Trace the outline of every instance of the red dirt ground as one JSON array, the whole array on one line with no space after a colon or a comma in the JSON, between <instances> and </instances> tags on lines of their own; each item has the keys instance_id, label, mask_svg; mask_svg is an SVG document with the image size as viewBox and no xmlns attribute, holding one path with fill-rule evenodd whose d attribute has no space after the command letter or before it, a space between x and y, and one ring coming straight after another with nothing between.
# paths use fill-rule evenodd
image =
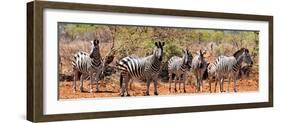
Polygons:
<instances>
[{"instance_id":1,"label":"red dirt ground","mask_svg":"<svg viewBox=\"0 0 281 123\"><path fill-rule=\"evenodd\" d=\"M89 93L90 82L88 80L84 82L84 88L85 92L80 92L79 90L79 86L80 82L78 82L77 87L78 90L74 93L73 89L72 88L72 82L67 81L63 82L60 82L59 87L59 98L62 99L72 99L87 98L108 97L113 97L120 96L120 91L119 82L110 81L106 82L100 82L99 87L100 91L96 93L96 84L95 82L93 86L94 88L94 93ZM245 79L237 81L237 88L238 92L249 92L258 91L259 88L258 75L257 73L253 74L253 73L246 79ZM134 81L130 90L129 88L129 92L131 96L144 96L144 94L146 90L146 84L143 82L138 82ZM182 93L178 91L176 94L173 89L174 88L174 84L172 82L172 93L169 93L169 84L165 82L158 82L158 91L159 95L174 95L178 94L183 93L183 88L182 90L181 88ZM187 84L186 86L187 94L191 93L195 93L195 85L193 84ZM199 92L202 93L209 93L209 85L206 80L204 83L203 92ZM150 95L153 95L154 87L153 88L153 83L151 83L150 90ZM234 82L230 82L230 92L234 92L233 91ZM224 82L224 89L227 94L227 90L228 82ZM212 83L212 90L214 94L214 89L215 83ZM219 84L217 87L217 92L215 93L219 93Z\"/></svg>"}]
</instances>

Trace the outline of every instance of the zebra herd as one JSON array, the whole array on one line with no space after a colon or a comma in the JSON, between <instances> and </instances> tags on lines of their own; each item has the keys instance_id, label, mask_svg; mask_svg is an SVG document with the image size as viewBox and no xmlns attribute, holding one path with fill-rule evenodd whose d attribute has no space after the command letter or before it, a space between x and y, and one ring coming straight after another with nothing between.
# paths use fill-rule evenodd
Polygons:
<instances>
[{"instance_id":1,"label":"zebra herd","mask_svg":"<svg viewBox=\"0 0 281 123\"><path fill-rule=\"evenodd\" d=\"M218 82L220 86L220 92L224 92L223 87L224 79L228 79L228 92L229 90L230 79L234 79L234 92L237 92L236 83L238 78L239 72L242 68L242 63L245 63L250 66L253 64L250 54L248 49L242 48L237 51L231 56L225 56L221 55L214 62L210 63L205 60L206 51L199 50L199 52L194 56L187 48L183 50L183 57L175 56L171 57L168 61L169 90L171 94L171 84L173 81L175 85L174 91L177 92L177 84L179 84L179 92L181 88L181 84L183 84L183 90L184 94L186 91L185 87L186 83L185 83L187 76L191 74L195 75L196 79L196 91L200 93L203 89L203 80L209 81L209 91L212 92L211 86L212 80L215 80L215 93ZM128 89L129 82L134 79L138 79L146 82L146 90L145 95L149 95L149 91L151 80L154 84L154 95L158 95L157 86L159 75L162 68L164 49L165 42L155 42L155 46L153 50L153 54L145 57L140 57L133 55L128 56L121 59L116 62L116 69L120 71L120 87L121 91L120 96L130 96ZM103 76L105 68L113 61L113 57L109 62L102 58L100 53L99 44L99 40L91 41L91 53L79 52L75 54L72 62L74 79L73 84L73 88L76 92L76 81L80 78L80 91L84 91L83 82L85 78L90 77L90 92L93 93L93 81L96 81L96 91L99 91L98 85L99 87L98 81L101 80L101 76Z\"/></svg>"}]
</instances>

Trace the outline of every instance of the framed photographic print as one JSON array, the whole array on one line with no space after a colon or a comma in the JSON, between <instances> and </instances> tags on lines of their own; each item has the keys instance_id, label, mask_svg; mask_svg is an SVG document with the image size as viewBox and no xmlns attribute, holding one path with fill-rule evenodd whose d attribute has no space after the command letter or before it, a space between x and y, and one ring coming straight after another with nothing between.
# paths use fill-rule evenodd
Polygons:
<instances>
[{"instance_id":1,"label":"framed photographic print","mask_svg":"<svg viewBox=\"0 0 281 123\"><path fill-rule=\"evenodd\" d=\"M179 10L133 7L70 3L37 1L27 3L27 120L35 122L70 120L147 115L207 111L267 107L273 107L273 17L265 15L256 15L210 12Z\"/></svg>"}]
</instances>

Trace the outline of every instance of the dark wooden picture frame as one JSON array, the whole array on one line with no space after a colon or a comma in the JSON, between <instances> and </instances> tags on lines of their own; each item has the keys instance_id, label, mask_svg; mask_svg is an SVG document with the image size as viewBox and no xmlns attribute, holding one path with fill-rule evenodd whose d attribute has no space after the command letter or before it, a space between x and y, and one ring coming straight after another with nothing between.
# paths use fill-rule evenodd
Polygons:
<instances>
[{"instance_id":1,"label":"dark wooden picture frame","mask_svg":"<svg viewBox=\"0 0 281 123\"><path fill-rule=\"evenodd\" d=\"M149 8L131 7L120 6L98 5L91 4L69 3L55 2L37 1L27 3L27 120L34 122L56 121L67 120L92 119L95 118L120 117L129 116L150 115L163 114L177 113L194 112L207 111L222 110L241 109L248 108L273 107L273 16L255 15L242 14L224 13L210 12L192 11L180 10L158 9ZM269 31L269 57L268 62L269 74L268 72L269 78L268 83L269 87L268 98L268 102L260 102L237 104L216 105L204 106L182 107L171 108L171 107L155 109L128 110L85 113L84 112L78 113L67 114L45 115L43 112L43 87L43 63L43 10L47 8L56 9L78 10L89 11L116 12L117 13L137 13L142 14L161 15L184 16L193 17L216 18L222 19L245 20L264 21L269 23L268 29Z\"/></svg>"}]
</instances>

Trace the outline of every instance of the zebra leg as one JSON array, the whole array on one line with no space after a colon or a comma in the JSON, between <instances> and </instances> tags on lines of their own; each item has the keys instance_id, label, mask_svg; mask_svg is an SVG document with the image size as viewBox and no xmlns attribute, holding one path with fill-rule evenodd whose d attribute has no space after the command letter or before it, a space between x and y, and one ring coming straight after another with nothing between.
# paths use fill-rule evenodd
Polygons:
<instances>
[{"instance_id":1,"label":"zebra leg","mask_svg":"<svg viewBox=\"0 0 281 123\"><path fill-rule=\"evenodd\" d=\"M200 83L198 77L196 77L196 92L199 92L200 88Z\"/></svg>"},{"instance_id":2,"label":"zebra leg","mask_svg":"<svg viewBox=\"0 0 281 123\"><path fill-rule=\"evenodd\" d=\"M234 77L234 92L237 92L236 83L237 79L238 78Z\"/></svg>"},{"instance_id":3,"label":"zebra leg","mask_svg":"<svg viewBox=\"0 0 281 123\"><path fill-rule=\"evenodd\" d=\"M200 91L203 92L203 81L201 77L200 80Z\"/></svg>"},{"instance_id":4,"label":"zebra leg","mask_svg":"<svg viewBox=\"0 0 281 123\"><path fill-rule=\"evenodd\" d=\"M90 93L93 93L93 77L91 73L90 76Z\"/></svg>"},{"instance_id":5,"label":"zebra leg","mask_svg":"<svg viewBox=\"0 0 281 123\"><path fill-rule=\"evenodd\" d=\"M223 81L221 77L220 80L220 84L219 82L220 86L220 91L222 94L222 90L223 86L222 88Z\"/></svg>"},{"instance_id":6,"label":"zebra leg","mask_svg":"<svg viewBox=\"0 0 281 123\"><path fill-rule=\"evenodd\" d=\"M150 81L148 78L146 81L147 86L146 84L147 88L146 86L146 91L145 96L149 96L149 93Z\"/></svg>"},{"instance_id":7,"label":"zebra leg","mask_svg":"<svg viewBox=\"0 0 281 123\"><path fill-rule=\"evenodd\" d=\"M171 93L171 82L173 81L172 76L170 73L169 78L169 93Z\"/></svg>"},{"instance_id":8,"label":"zebra leg","mask_svg":"<svg viewBox=\"0 0 281 123\"><path fill-rule=\"evenodd\" d=\"M230 86L231 77L229 77L228 82L228 92L230 92L230 88L229 90Z\"/></svg>"},{"instance_id":9,"label":"zebra leg","mask_svg":"<svg viewBox=\"0 0 281 123\"><path fill-rule=\"evenodd\" d=\"M125 96L130 96L129 92L128 91L128 87L130 80L129 76L128 78L127 76L125 79L125 91L127 95Z\"/></svg>"},{"instance_id":10,"label":"zebra leg","mask_svg":"<svg viewBox=\"0 0 281 123\"><path fill-rule=\"evenodd\" d=\"M96 73L95 77L96 85L96 92L99 92L99 79L100 81L99 77L100 73ZM92 83L91 84L92 86Z\"/></svg>"},{"instance_id":11,"label":"zebra leg","mask_svg":"<svg viewBox=\"0 0 281 123\"><path fill-rule=\"evenodd\" d=\"M215 88L214 92L216 93L217 86L218 80L216 76L215 79Z\"/></svg>"},{"instance_id":12,"label":"zebra leg","mask_svg":"<svg viewBox=\"0 0 281 123\"><path fill-rule=\"evenodd\" d=\"M183 75L183 89L185 94L186 92L185 86L186 84L186 80L187 76L185 75Z\"/></svg>"},{"instance_id":13,"label":"zebra leg","mask_svg":"<svg viewBox=\"0 0 281 123\"><path fill-rule=\"evenodd\" d=\"M76 90L76 82L77 76L77 72L75 72L77 71L73 72L73 86L72 84L73 88L73 91L75 94Z\"/></svg>"},{"instance_id":14,"label":"zebra leg","mask_svg":"<svg viewBox=\"0 0 281 123\"><path fill-rule=\"evenodd\" d=\"M175 86L174 90L176 94L177 92L177 85L178 79L176 75L174 80Z\"/></svg>"},{"instance_id":15,"label":"zebra leg","mask_svg":"<svg viewBox=\"0 0 281 123\"><path fill-rule=\"evenodd\" d=\"M223 92L224 92L224 77L222 77L220 84L221 84L220 87L220 91Z\"/></svg>"},{"instance_id":16,"label":"zebra leg","mask_svg":"<svg viewBox=\"0 0 281 123\"><path fill-rule=\"evenodd\" d=\"M181 86L183 82L181 75L180 75L178 80L179 86L179 92L181 93L182 92L181 89L182 87Z\"/></svg>"},{"instance_id":17,"label":"zebra leg","mask_svg":"<svg viewBox=\"0 0 281 123\"><path fill-rule=\"evenodd\" d=\"M212 88L211 90L212 86L211 88L211 82L212 82L209 78L208 82L209 80L209 90L211 94L212 92Z\"/></svg>"},{"instance_id":18,"label":"zebra leg","mask_svg":"<svg viewBox=\"0 0 281 123\"><path fill-rule=\"evenodd\" d=\"M198 77L198 92L201 92L201 85L202 87L201 83L201 79L202 78Z\"/></svg>"},{"instance_id":19,"label":"zebra leg","mask_svg":"<svg viewBox=\"0 0 281 123\"><path fill-rule=\"evenodd\" d=\"M181 90L181 78L179 76L177 80L178 82L177 81L178 85L178 91L180 94Z\"/></svg>"},{"instance_id":20,"label":"zebra leg","mask_svg":"<svg viewBox=\"0 0 281 123\"><path fill-rule=\"evenodd\" d=\"M129 85L130 87L129 86L130 90L132 90L133 80L131 78L129 82L131 84Z\"/></svg>"},{"instance_id":21,"label":"zebra leg","mask_svg":"<svg viewBox=\"0 0 281 123\"><path fill-rule=\"evenodd\" d=\"M157 80L158 79L154 79L154 95L158 95L157 88L157 83L158 85Z\"/></svg>"},{"instance_id":22,"label":"zebra leg","mask_svg":"<svg viewBox=\"0 0 281 123\"><path fill-rule=\"evenodd\" d=\"M122 98L124 95L124 90L125 90L123 86L123 76L124 75L120 74L120 84L121 94L120 94Z\"/></svg>"},{"instance_id":23,"label":"zebra leg","mask_svg":"<svg viewBox=\"0 0 281 123\"><path fill-rule=\"evenodd\" d=\"M219 91L222 92L222 78L220 76L219 81Z\"/></svg>"},{"instance_id":24,"label":"zebra leg","mask_svg":"<svg viewBox=\"0 0 281 123\"><path fill-rule=\"evenodd\" d=\"M80 84L81 82L80 87L80 91L83 92L84 92L83 85L84 75L83 73L80 77Z\"/></svg>"}]
</instances>

